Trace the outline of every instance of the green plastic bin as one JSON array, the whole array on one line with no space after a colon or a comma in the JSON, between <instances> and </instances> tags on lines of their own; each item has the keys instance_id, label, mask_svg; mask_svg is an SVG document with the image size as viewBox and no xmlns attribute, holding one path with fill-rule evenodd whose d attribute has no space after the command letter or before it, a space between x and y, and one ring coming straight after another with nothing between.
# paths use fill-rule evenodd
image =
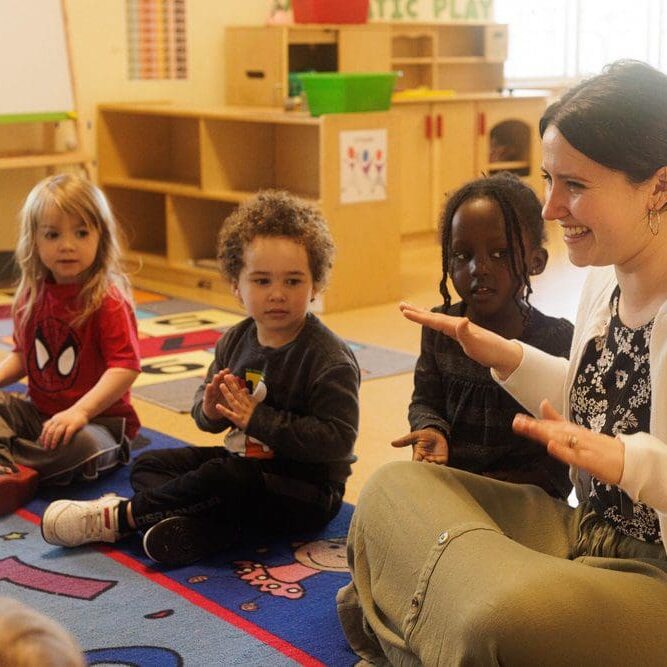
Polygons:
<instances>
[{"instance_id":1,"label":"green plastic bin","mask_svg":"<svg viewBox=\"0 0 667 667\"><path fill-rule=\"evenodd\" d=\"M330 73L303 73L298 75L305 91L310 112L312 116L318 116L324 114L386 110L390 108L392 94L398 74L394 72L350 73Z\"/></svg>"}]
</instances>

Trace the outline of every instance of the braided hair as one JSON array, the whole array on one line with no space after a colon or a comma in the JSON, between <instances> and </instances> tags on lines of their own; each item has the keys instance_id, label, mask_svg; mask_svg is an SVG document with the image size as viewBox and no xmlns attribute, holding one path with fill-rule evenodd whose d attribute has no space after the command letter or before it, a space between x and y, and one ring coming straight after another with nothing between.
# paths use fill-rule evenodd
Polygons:
<instances>
[{"instance_id":1,"label":"braided hair","mask_svg":"<svg viewBox=\"0 0 667 667\"><path fill-rule=\"evenodd\" d=\"M532 292L523 238L525 233L533 247L541 247L546 238L541 204L534 191L517 176L509 172L500 172L490 176L486 176L466 183L448 199L441 215L439 229L442 257L442 277L439 287L446 308L451 307L451 298L447 286L447 280L450 274L451 236L452 221L456 212L465 201L477 199L488 199L497 203L504 219L506 237L510 250L510 266L512 274L521 281L522 289L516 298L517 304L522 311L530 312L529 296Z\"/></svg>"}]
</instances>

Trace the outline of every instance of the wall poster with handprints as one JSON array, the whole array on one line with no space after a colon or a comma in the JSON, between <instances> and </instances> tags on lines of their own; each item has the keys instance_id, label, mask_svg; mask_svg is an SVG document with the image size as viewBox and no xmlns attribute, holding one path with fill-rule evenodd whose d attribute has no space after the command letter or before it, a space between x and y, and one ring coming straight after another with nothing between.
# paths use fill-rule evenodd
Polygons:
<instances>
[{"instance_id":1,"label":"wall poster with handprints","mask_svg":"<svg viewBox=\"0 0 667 667\"><path fill-rule=\"evenodd\" d=\"M371 201L385 200L387 196L387 129L374 129L370 130L345 131L340 133L340 201L344 204Z\"/></svg>"}]
</instances>

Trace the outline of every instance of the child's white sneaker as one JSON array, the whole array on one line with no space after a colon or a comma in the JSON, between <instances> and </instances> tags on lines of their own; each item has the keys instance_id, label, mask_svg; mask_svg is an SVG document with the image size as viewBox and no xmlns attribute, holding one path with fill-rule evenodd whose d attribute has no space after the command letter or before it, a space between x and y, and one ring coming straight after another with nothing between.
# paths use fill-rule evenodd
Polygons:
<instances>
[{"instance_id":1,"label":"child's white sneaker","mask_svg":"<svg viewBox=\"0 0 667 667\"><path fill-rule=\"evenodd\" d=\"M69 547L73 547L92 542L115 542L122 536L119 531L118 514L118 507L121 501L128 500L114 494L107 494L96 500L86 501L62 500L55 501L48 505L42 518L41 530L44 540L50 544Z\"/></svg>"}]
</instances>

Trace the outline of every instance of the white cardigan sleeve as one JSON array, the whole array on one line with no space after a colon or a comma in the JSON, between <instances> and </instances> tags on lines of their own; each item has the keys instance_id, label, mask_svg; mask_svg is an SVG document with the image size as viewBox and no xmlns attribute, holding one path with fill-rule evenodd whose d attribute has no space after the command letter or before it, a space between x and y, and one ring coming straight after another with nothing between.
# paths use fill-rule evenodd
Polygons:
<instances>
[{"instance_id":1,"label":"white cardigan sleeve","mask_svg":"<svg viewBox=\"0 0 667 667\"><path fill-rule=\"evenodd\" d=\"M569 408L566 392L568 382L577 366L585 344L602 316L608 311L608 298L615 283L615 273L606 268L589 272L582 291L574 331L570 360L553 356L519 341L523 351L523 358L517 369L502 382L492 369L491 373L493 378L533 415L538 416L540 403L545 399L549 400L556 410L568 418Z\"/></svg>"},{"instance_id":2,"label":"white cardigan sleeve","mask_svg":"<svg viewBox=\"0 0 667 667\"><path fill-rule=\"evenodd\" d=\"M556 357L517 340L523 349L523 356L518 368L502 382L492 369L491 373L493 378L521 404L529 412L534 415L539 415L539 406L543 399L548 399L557 410L562 413L565 409L563 389L565 385L570 361L562 357Z\"/></svg>"},{"instance_id":3,"label":"white cardigan sleeve","mask_svg":"<svg viewBox=\"0 0 667 667\"><path fill-rule=\"evenodd\" d=\"M667 551L667 447L664 442L655 437L642 432L629 435L623 435L619 436L625 445L624 468L619 486L629 495L634 502L641 501L655 510L658 516L664 543Z\"/></svg>"}]
</instances>

